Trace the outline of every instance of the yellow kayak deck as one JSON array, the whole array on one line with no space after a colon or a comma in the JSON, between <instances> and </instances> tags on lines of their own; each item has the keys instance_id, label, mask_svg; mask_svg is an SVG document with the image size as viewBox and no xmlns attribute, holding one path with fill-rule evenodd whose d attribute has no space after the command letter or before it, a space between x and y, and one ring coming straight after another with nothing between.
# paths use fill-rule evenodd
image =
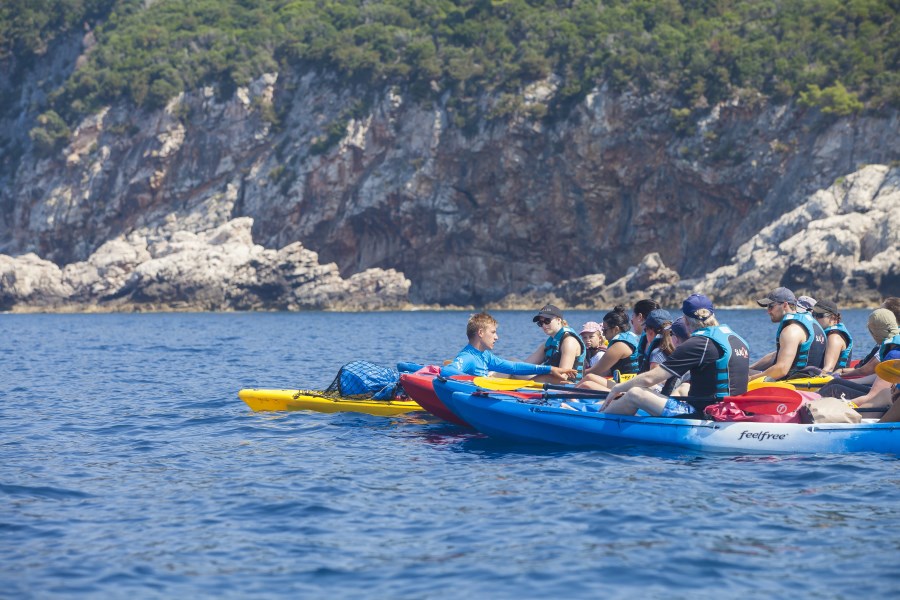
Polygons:
<instances>
[{"instance_id":1,"label":"yellow kayak deck","mask_svg":"<svg viewBox=\"0 0 900 600\"><path fill-rule=\"evenodd\" d=\"M325 413L346 412L357 412L381 416L388 416L423 410L419 404L413 401L382 401L378 400L328 396L324 395L320 392L311 390L271 389L242 389L237 394L253 411L285 411L308 410Z\"/></svg>"}]
</instances>

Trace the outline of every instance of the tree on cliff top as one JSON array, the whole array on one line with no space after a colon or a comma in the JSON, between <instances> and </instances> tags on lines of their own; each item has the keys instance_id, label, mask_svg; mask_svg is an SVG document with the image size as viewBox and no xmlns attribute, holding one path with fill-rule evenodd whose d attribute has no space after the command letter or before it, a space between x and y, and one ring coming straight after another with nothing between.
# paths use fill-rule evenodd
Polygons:
<instances>
[{"instance_id":1,"label":"tree on cliff top","mask_svg":"<svg viewBox=\"0 0 900 600\"><path fill-rule=\"evenodd\" d=\"M400 84L421 97L450 90L450 107L462 112L476 110L474 99L483 93L518 94L527 85L553 73L562 78L555 111L602 82L643 93L655 90L668 94L676 106L701 107L729 97L738 89L753 90L783 100L805 94L806 103L833 97L842 111L900 105L900 26L897 3L890 0L391 0L191 0L155 0L11 0L0 5L0 61L40 52L58 32L101 20L95 31L97 44L85 62L50 99L50 107L70 123L105 104L124 98L143 108L158 108L179 91L214 84L224 95L266 71L312 68L333 71L352 81L376 88Z\"/></svg>"}]
</instances>

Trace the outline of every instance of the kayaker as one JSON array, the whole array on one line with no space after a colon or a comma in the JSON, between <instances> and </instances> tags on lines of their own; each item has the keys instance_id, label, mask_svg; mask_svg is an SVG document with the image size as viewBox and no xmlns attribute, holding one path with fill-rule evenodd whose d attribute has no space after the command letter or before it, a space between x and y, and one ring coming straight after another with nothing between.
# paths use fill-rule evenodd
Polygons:
<instances>
[{"instance_id":1,"label":"kayaker","mask_svg":"<svg viewBox=\"0 0 900 600\"><path fill-rule=\"evenodd\" d=\"M841 315L836 304L830 300L824 299L815 303L810 312L822 327L826 335L826 344L825 355L822 370L830 374L833 370L847 367L852 357L853 340L849 331L842 322Z\"/></svg>"},{"instance_id":2,"label":"kayaker","mask_svg":"<svg viewBox=\"0 0 900 600\"><path fill-rule=\"evenodd\" d=\"M603 326L597 322L589 321L584 324L581 328L580 335L586 347L586 356L585 367L589 368L595 365L603 355L606 349L606 341L603 335Z\"/></svg>"},{"instance_id":3,"label":"kayaker","mask_svg":"<svg viewBox=\"0 0 900 600\"><path fill-rule=\"evenodd\" d=\"M900 330L896 316L887 308L878 308L870 314L867 324L870 334L877 343L873 350L860 363L856 368L846 368L838 369L835 378L820 389L819 393L823 396L852 399L859 404L860 401L868 405L878 392L889 387L884 381L879 379L875 373L876 366L882 361L900 359Z\"/></svg>"},{"instance_id":4,"label":"kayaker","mask_svg":"<svg viewBox=\"0 0 900 600\"><path fill-rule=\"evenodd\" d=\"M895 316L899 323L900 321L900 298L896 297L887 297L883 302L879 308L884 308L890 310Z\"/></svg>"},{"instance_id":5,"label":"kayaker","mask_svg":"<svg viewBox=\"0 0 900 600\"><path fill-rule=\"evenodd\" d=\"M533 317L533 321L549 338L524 360L534 364L549 365L559 367L567 371L573 369L577 372L571 381L577 382L581 380L584 374L584 366L586 354L586 348L584 342L575 330L571 328L565 320L562 311L552 304L547 304ZM535 377L539 381L545 381L547 378Z\"/></svg>"},{"instance_id":6,"label":"kayaker","mask_svg":"<svg viewBox=\"0 0 900 600\"><path fill-rule=\"evenodd\" d=\"M773 380L786 378L796 371L809 367L822 368L825 352L825 334L822 328L809 313L798 311L797 300L793 292L786 287L778 287L757 302L761 307L765 307L772 322L779 324L776 334L776 350L768 354L749 367L756 372L752 377L753 379L766 377Z\"/></svg>"},{"instance_id":7,"label":"kayaker","mask_svg":"<svg viewBox=\"0 0 900 600\"><path fill-rule=\"evenodd\" d=\"M637 348L640 355L645 354L648 341L648 337L644 331L644 324L648 315L653 311L661 308L657 302L651 299L643 299L635 303L632 309L632 314L630 320L632 330L638 337L638 344Z\"/></svg>"},{"instance_id":8,"label":"kayaker","mask_svg":"<svg viewBox=\"0 0 900 600\"><path fill-rule=\"evenodd\" d=\"M693 294L684 301L682 307L686 324L693 334L689 339L678 346L665 362L644 373L613 387L600 411L613 414L634 415L639 408L654 416L672 417L679 416L701 416L705 407L728 395L737 395L747 391L749 367L749 349L745 340L726 325L717 323L712 302L704 294ZM679 377L690 372L691 382L688 395L684 397L671 397L655 392L652 388L674 376Z\"/></svg>"},{"instance_id":9,"label":"kayaker","mask_svg":"<svg viewBox=\"0 0 900 600\"><path fill-rule=\"evenodd\" d=\"M466 331L469 343L459 352L455 359L441 369L441 375L445 377L462 374L478 376L488 376L493 372L517 376L540 375L551 377L554 382L566 382L575 378L577 374L576 370L550 365L508 361L497 357L492 351L494 345L499 339L497 332L498 322L492 315L483 312L471 316L468 321Z\"/></svg>"},{"instance_id":10,"label":"kayaker","mask_svg":"<svg viewBox=\"0 0 900 600\"><path fill-rule=\"evenodd\" d=\"M900 421L900 360L894 360L881 363L878 371L879 377L893 384L890 390L890 406L887 412L881 418L878 422L896 422Z\"/></svg>"},{"instance_id":11,"label":"kayaker","mask_svg":"<svg viewBox=\"0 0 900 600\"><path fill-rule=\"evenodd\" d=\"M627 311L624 306L618 305L603 317L604 330L608 340L608 346L606 351L599 361L585 373L584 378L578 387L597 390L609 390L608 377L612 376L614 371L618 371L623 374L639 373L640 361L640 355L638 349L638 337L631 329Z\"/></svg>"},{"instance_id":12,"label":"kayaker","mask_svg":"<svg viewBox=\"0 0 900 600\"><path fill-rule=\"evenodd\" d=\"M816 305L817 301L810 296L802 295L797 298L798 309L800 308L807 312L812 312L813 307Z\"/></svg>"},{"instance_id":13,"label":"kayaker","mask_svg":"<svg viewBox=\"0 0 900 600\"><path fill-rule=\"evenodd\" d=\"M855 367L837 369L836 375L843 378L852 378L858 381L862 378L869 377L868 383L872 382L876 367L879 362L879 353L885 341L892 338L895 334L894 332L898 325L898 318L890 309L883 307L873 311L869 316L867 322L867 328L875 344L868 354L858 362Z\"/></svg>"},{"instance_id":14,"label":"kayaker","mask_svg":"<svg viewBox=\"0 0 900 600\"><path fill-rule=\"evenodd\" d=\"M661 363L675 350L671 328L673 319L670 313L663 309L655 309L648 314L644 321L644 331L649 342L646 346L641 356L641 372L647 371Z\"/></svg>"},{"instance_id":15,"label":"kayaker","mask_svg":"<svg viewBox=\"0 0 900 600\"><path fill-rule=\"evenodd\" d=\"M680 377L670 377L663 386L661 392L665 396L685 396L689 393L690 377L690 372L689 372ZM691 334L685 322L685 316L680 316L672 322L670 329L672 334L671 341L674 348L685 342L690 338Z\"/></svg>"}]
</instances>

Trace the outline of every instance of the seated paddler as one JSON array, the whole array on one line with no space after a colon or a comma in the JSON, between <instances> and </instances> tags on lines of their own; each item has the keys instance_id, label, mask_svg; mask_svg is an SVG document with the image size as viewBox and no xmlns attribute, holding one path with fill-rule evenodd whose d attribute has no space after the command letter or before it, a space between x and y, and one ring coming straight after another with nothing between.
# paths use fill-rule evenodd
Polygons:
<instances>
[{"instance_id":1,"label":"seated paddler","mask_svg":"<svg viewBox=\"0 0 900 600\"><path fill-rule=\"evenodd\" d=\"M461 374L479 376L498 374L521 376L535 375L548 377L553 382L564 383L575 378L577 371L547 364L536 364L525 362L515 362L502 359L495 355L492 350L499 337L497 332L498 324L497 320L489 314L482 312L471 316L468 321L466 331L469 343L458 353L455 359L441 369L441 375L445 377Z\"/></svg>"},{"instance_id":2,"label":"seated paddler","mask_svg":"<svg viewBox=\"0 0 900 600\"><path fill-rule=\"evenodd\" d=\"M693 294L682 303L684 322L692 336L677 346L664 362L629 380L615 385L600 411L613 414L634 415L639 408L653 416L702 418L705 407L722 400L725 396L741 394L747 391L749 367L749 347L743 338L726 325L719 323L715 316L713 304L704 294ZM686 397L666 396L653 388L673 377L681 377L690 372L690 388Z\"/></svg>"},{"instance_id":3,"label":"seated paddler","mask_svg":"<svg viewBox=\"0 0 900 600\"><path fill-rule=\"evenodd\" d=\"M571 381L578 382L583 378L586 355L586 345L578 333L568 324L559 308L551 304L546 304L531 320L548 336L525 361L531 363L559 367L566 370L573 369L577 372ZM552 376L536 376L535 381L551 381Z\"/></svg>"},{"instance_id":4,"label":"seated paddler","mask_svg":"<svg viewBox=\"0 0 900 600\"><path fill-rule=\"evenodd\" d=\"M826 335L821 325L798 304L798 300L790 289L780 286L756 302L762 307L765 307L770 320L778 325L775 337L776 350L768 354L749 367L754 371L752 378L768 378L772 380L786 379L808 367L823 368L826 344Z\"/></svg>"},{"instance_id":5,"label":"seated paddler","mask_svg":"<svg viewBox=\"0 0 900 600\"><path fill-rule=\"evenodd\" d=\"M640 370L640 352L639 347L640 337L631 330L631 324L638 320L634 318L629 322L628 314L624 306L618 305L603 317L603 324L608 340L608 346L606 351L599 361L585 371L585 375L578 387L602 391L607 390L612 386L609 380L617 370L620 374L637 374ZM640 316L639 322L643 328L644 319Z\"/></svg>"}]
</instances>

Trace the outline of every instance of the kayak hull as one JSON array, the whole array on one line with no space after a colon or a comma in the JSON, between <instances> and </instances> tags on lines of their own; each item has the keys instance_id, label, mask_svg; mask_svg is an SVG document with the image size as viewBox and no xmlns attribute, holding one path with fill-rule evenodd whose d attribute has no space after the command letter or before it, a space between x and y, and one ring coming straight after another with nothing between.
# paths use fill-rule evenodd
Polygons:
<instances>
[{"instance_id":1,"label":"kayak hull","mask_svg":"<svg viewBox=\"0 0 900 600\"><path fill-rule=\"evenodd\" d=\"M541 403L539 398L530 399L516 398L499 393L483 395L469 391L453 391L443 401L453 412L477 430L490 436L519 442L598 447L613 447L643 445L675 446L700 451L757 454L837 453L858 452L900 453L900 423L830 424L806 424L708 421L704 420L612 415L595 412L571 410Z\"/></svg>"},{"instance_id":2,"label":"kayak hull","mask_svg":"<svg viewBox=\"0 0 900 600\"><path fill-rule=\"evenodd\" d=\"M435 393L433 383L435 379L435 374L403 373L400 377L401 386L408 396L431 414L449 422L463 426L469 425L448 409Z\"/></svg>"},{"instance_id":3,"label":"kayak hull","mask_svg":"<svg viewBox=\"0 0 900 600\"><path fill-rule=\"evenodd\" d=\"M423 410L421 406L413 401L384 401L335 397L326 397L315 391L280 389L241 389L237 395L254 411L288 411L307 410L325 413L348 412L356 412L381 416L388 416Z\"/></svg>"}]
</instances>

